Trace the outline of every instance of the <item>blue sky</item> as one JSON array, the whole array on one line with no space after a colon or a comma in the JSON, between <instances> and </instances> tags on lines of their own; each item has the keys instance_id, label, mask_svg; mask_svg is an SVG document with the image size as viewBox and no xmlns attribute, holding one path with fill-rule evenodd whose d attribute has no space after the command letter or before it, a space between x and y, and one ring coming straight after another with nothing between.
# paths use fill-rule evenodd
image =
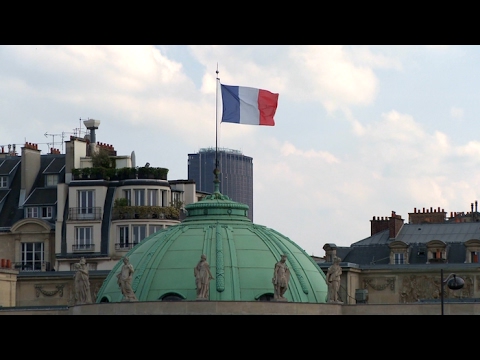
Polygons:
<instances>
[{"instance_id":1,"label":"blue sky","mask_svg":"<svg viewBox=\"0 0 480 360\"><path fill-rule=\"evenodd\" d=\"M17 144L18 150L26 142L38 143L43 155L53 145L63 151L62 141L77 133L84 134L83 119L97 119L102 122L96 133L97 141L113 145L118 154L127 155L134 151L137 163L169 168L169 180L187 179L187 155L215 145L216 68L222 84L262 88L280 94L274 127L231 124L219 125L218 142L220 147L238 150L254 159L254 223L277 230L298 244L309 254L323 256L325 243L347 246L370 235L370 220L374 217L388 217L394 211L408 222L408 214L416 209L440 208L446 212L469 211L472 203L479 199L480 161L480 65L480 46L282 45L167 45L105 46L1 45L0 53L0 145Z\"/></svg>"}]
</instances>

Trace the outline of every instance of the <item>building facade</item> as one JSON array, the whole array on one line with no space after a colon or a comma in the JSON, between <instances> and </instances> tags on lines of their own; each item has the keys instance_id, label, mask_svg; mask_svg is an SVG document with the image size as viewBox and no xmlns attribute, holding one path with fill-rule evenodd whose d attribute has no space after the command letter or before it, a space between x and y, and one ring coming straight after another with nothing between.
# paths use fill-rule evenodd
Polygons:
<instances>
[{"instance_id":1,"label":"building facade","mask_svg":"<svg viewBox=\"0 0 480 360\"><path fill-rule=\"evenodd\" d=\"M222 148L218 150L214 148L203 148L198 153L188 154L188 179L194 180L198 191L210 193L214 192L214 172L217 160L220 171L219 177L220 181L220 192L234 201L242 203L249 206L248 218L253 222L253 158L243 155L240 151Z\"/></svg>"},{"instance_id":2,"label":"building facade","mask_svg":"<svg viewBox=\"0 0 480 360\"><path fill-rule=\"evenodd\" d=\"M168 169L147 166L136 167L132 155L118 156L113 146L99 142L90 142L96 136L91 133L83 138L72 136L65 143L66 152L62 155L59 150L52 148L48 154L42 154L37 144L25 143L19 155L14 145L6 151L3 146L0 152L0 267L5 281L2 287L17 289L18 296L5 296L0 306L33 304L72 304L71 274L75 264L85 257L90 271L97 272L95 288L99 288L103 279L102 272L111 270L130 249L147 237L155 232L181 222L184 212L184 206L201 198L204 194L197 194L194 181L174 180L170 183L167 177ZM85 127L98 129L99 121L88 120ZM23 283L17 279L26 279Z\"/></svg>"},{"instance_id":3,"label":"building facade","mask_svg":"<svg viewBox=\"0 0 480 360\"><path fill-rule=\"evenodd\" d=\"M316 262L326 272L335 257L340 257L343 270L341 290L341 297L345 303L367 302L374 304L405 304L421 302L441 302L443 293L443 300L449 302L480 302L480 262L479 258L480 244L480 217L476 202L471 204L471 212L447 212L439 208L414 209L409 215L407 224L401 216L392 211L391 216L381 217L374 217L370 220L371 236L352 244L348 247L338 247L333 243L324 244L325 258ZM464 280L464 287L454 290L445 286L445 280L452 273Z\"/></svg>"},{"instance_id":4,"label":"building facade","mask_svg":"<svg viewBox=\"0 0 480 360\"><path fill-rule=\"evenodd\" d=\"M85 258L90 271L90 285L93 303L111 271L125 255L144 239L160 230L182 223L185 206L196 203L213 192L214 180L215 150L189 155L189 180L167 180L168 169L136 166L131 156L118 156L112 146L83 138L71 137L66 143L66 154L52 148L48 154L42 154L36 144L25 143L19 155L15 146L0 150L0 307L43 306L74 306L73 288L74 264ZM384 217L374 217L370 222L371 235L347 247L338 247L329 239L319 239L324 243L325 257L313 259L325 274L335 258L340 256L342 271L339 296L343 305L321 304L323 309L335 309L338 314L358 313L374 312L381 313L385 308L376 305L401 305L390 309L403 309L402 314L418 309L430 309L434 313L439 311L440 301L444 299L446 312L456 304L462 304L463 313L478 313L480 298L480 215L475 201L468 212L447 212L440 208L414 209L408 216L408 222L394 212ZM226 166L221 150L218 155L221 178L220 187L243 171L238 163L236 172ZM466 282L461 289L454 290L445 286L444 280L453 273ZM198 189L192 175L194 167L203 177L197 181L212 186L211 191ZM252 205L225 194L233 200L249 206L248 218L252 217ZM244 168L252 168L251 159L237 153L245 161ZM231 231L227 231L222 238L231 241ZM304 304L304 310L315 311L310 304ZM287 304L294 311L304 311L294 305ZM108 154L102 159L98 157L99 153ZM354 311L350 305L361 305ZM252 259L258 249L252 249ZM187 276L193 278L193 268Z\"/></svg>"}]
</instances>

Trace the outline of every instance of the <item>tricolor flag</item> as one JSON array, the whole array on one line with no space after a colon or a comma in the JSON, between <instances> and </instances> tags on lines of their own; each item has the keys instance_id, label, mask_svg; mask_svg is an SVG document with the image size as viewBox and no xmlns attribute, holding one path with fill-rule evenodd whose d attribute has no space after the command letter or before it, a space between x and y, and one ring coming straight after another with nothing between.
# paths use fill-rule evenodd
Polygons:
<instances>
[{"instance_id":1,"label":"tricolor flag","mask_svg":"<svg viewBox=\"0 0 480 360\"><path fill-rule=\"evenodd\" d=\"M225 85L221 84L222 106L223 109L221 122L226 122L242 124L275 126L274 117L278 103L278 96L280 95L266 90L248 87Z\"/></svg>"}]
</instances>

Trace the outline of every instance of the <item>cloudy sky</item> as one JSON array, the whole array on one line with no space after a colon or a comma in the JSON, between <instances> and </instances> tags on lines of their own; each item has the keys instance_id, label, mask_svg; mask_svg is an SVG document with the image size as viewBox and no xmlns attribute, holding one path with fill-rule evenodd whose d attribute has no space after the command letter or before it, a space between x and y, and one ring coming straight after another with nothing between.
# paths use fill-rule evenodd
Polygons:
<instances>
[{"instance_id":1,"label":"cloudy sky","mask_svg":"<svg viewBox=\"0 0 480 360\"><path fill-rule=\"evenodd\" d=\"M85 135L84 119L97 119L102 122L96 133L97 141L113 145L119 155L135 153L137 164L169 168L169 180L187 179L187 156L206 147L215 147L217 135L219 147L237 150L254 159L254 223L277 230L298 244L310 255L324 256L323 246L327 243L346 246L370 236L370 220L374 217L388 217L394 211L408 222L408 214L416 209L441 208L447 212L470 211L472 203L479 199L480 167L480 46L420 46L194 45L85 46L1 45L0 53L0 145L16 144L18 149L26 142L37 143L43 155L53 146L64 152L63 142L71 135ZM280 94L274 127L221 123L216 133L216 73L218 65L220 83L265 89Z\"/></svg>"}]
</instances>

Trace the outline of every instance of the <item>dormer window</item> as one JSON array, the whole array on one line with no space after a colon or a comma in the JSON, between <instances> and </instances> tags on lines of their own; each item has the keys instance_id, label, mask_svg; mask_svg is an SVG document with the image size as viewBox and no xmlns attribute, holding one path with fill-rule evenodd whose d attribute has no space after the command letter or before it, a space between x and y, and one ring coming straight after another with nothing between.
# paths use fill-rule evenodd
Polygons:
<instances>
[{"instance_id":1,"label":"dormer window","mask_svg":"<svg viewBox=\"0 0 480 360\"><path fill-rule=\"evenodd\" d=\"M8 186L8 177L6 176L0 176L0 188L7 188Z\"/></svg>"},{"instance_id":2,"label":"dormer window","mask_svg":"<svg viewBox=\"0 0 480 360\"><path fill-rule=\"evenodd\" d=\"M447 261L447 248L446 244L442 241L438 240L431 240L426 244L427 246L427 263L446 263Z\"/></svg>"},{"instance_id":3,"label":"dormer window","mask_svg":"<svg viewBox=\"0 0 480 360\"><path fill-rule=\"evenodd\" d=\"M409 263L408 256L409 251L408 246L409 245L402 241L394 241L389 245L390 249L390 259L389 263L398 265L401 264L407 264Z\"/></svg>"},{"instance_id":4,"label":"dormer window","mask_svg":"<svg viewBox=\"0 0 480 360\"><path fill-rule=\"evenodd\" d=\"M28 218L38 218L38 207L27 207L25 210L25 217Z\"/></svg>"},{"instance_id":5,"label":"dormer window","mask_svg":"<svg viewBox=\"0 0 480 360\"><path fill-rule=\"evenodd\" d=\"M465 262L466 263L480 263L480 240L478 239L470 239L464 243L466 249Z\"/></svg>"},{"instance_id":6,"label":"dormer window","mask_svg":"<svg viewBox=\"0 0 480 360\"><path fill-rule=\"evenodd\" d=\"M53 214L53 210L51 206L45 206L40 208L41 210L41 217L44 218L48 218L48 219L52 218Z\"/></svg>"},{"instance_id":7,"label":"dormer window","mask_svg":"<svg viewBox=\"0 0 480 360\"><path fill-rule=\"evenodd\" d=\"M57 186L58 182L58 174L55 174L51 175L45 175L45 186L48 187L52 187Z\"/></svg>"},{"instance_id":8,"label":"dormer window","mask_svg":"<svg viewBox=\"0 0 480 360\"><path fill-rule=\"evenodd\" d=\"M36 218L51 219L53 216L53 207L51 206L43 206L39 207L35 206L36 207L26 207L25 210L25 217L28 218Z\"/></svg>"},{"instance_id":9,"label":"dormer window","mask_svg":"<svg viewBox=\"0 0 480 360\"><path fill-rule=\"evenodd\" d=\"M395 253L394 256L394 264L404 264L405 262L405 255L402 251L402 253Z\"/></svg>"}]
</instances>

